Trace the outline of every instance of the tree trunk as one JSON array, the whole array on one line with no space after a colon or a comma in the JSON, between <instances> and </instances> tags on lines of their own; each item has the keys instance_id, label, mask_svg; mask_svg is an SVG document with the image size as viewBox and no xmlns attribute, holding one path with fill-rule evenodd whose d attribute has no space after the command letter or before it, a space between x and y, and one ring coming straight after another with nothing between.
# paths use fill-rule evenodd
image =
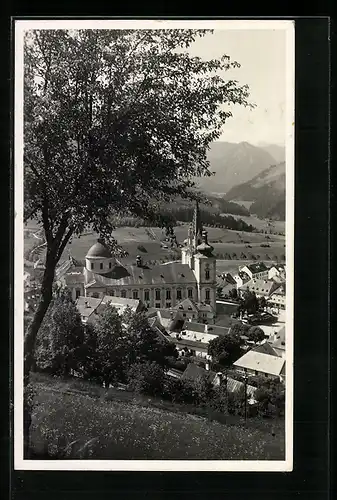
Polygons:
<instances>
[{"instance_id":1,"label":"tree trunk","mask_svg":"<svg viewBox=\"0 0 337 500\"><path fill-rule=\"evenodd\" d=\"M52 299L52 290L55 271L57 261L53 252L48 251L45 270L42 282L41 291L41 296L39 304L32 321L25 336L24 343L24 354L25 358L24 363L24 385L27 386L29 382L29 374L35 367L35 362L34 353L37 334Z\"/></svg>"}]
</instances>

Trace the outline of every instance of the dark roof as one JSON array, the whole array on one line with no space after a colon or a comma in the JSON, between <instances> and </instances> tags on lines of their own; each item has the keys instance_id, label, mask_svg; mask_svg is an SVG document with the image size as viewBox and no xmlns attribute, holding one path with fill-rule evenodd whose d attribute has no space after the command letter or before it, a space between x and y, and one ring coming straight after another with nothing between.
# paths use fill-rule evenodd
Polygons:
<instances>
[{"instance_id":1,"label":"dark roof","mask_svg":"<svg viewBox=\"0 0 337 500\"><path fill-rule=\"evenodd\" d=\"M210 370L206 370L203 368L193 363L190 363L186 368L182 375L182 380L190 380L195 381L199 379L200 377L205 378L206 378L211 382L213 381L216 375L216 373Z\"/></svg>"},{"instance_id":2,"label":"dark roof","mask_svg":"<svg viewBox=\"0 0 337 500\"><path fill-rule=\"evenodd\" d=\"M86 255L87 257L100 258L112 258L112 255L109 249L102 241L98 240L89 250Z\"/></svg>"},{"instance_id":3,"label":"dark roof","mask_svg":"<svg viewBox=\"0 0 337 500\"><path fill-rule=\"evenodd\" d=\"M188 265L174 262L168 264L158 265L150 269L143 269L136 266L127 266L121 269L119 273L115 277L110 275L100 275L87 270L84 271L87 273L87 282L96 282L98 286L131 286L144 285L183 284L190 284L194 285L196 281L195 275Z\"/></svg>"},{"instance_id":4,"label":"dark roof","mask_svg":"<svg viewBox=\"0 0 337 500\"><path fill-rule=\"evenodd\" d=\"M78 310L82 317L84 317L88 318L98 307L101 304L102 300L101 298L97 298L80 296L76 301L76 305Z\"/></svg>"},{"instance_id":5,"label":"dark roof","mask_svg":"<svg viewBox=\"0 0 337 500\"><path fill-rule=\"evenodd\" d=\"M271 355L276 356L277 354L273 348L268 342L264 342L264 343L258 346L254 347L253 348L254 351Z\"/></svg>"},{"instance_id":6,"label":"dark roof","mask_svg":"<svg viewBox=\"0 0 337 500\"><path fill-rule=\"evenodd\" d=\"M267 271L268 269L264 262L258 262L250 264L247 266L250 271L255 274L256 273Z\"/></svg>"}]
</instances>

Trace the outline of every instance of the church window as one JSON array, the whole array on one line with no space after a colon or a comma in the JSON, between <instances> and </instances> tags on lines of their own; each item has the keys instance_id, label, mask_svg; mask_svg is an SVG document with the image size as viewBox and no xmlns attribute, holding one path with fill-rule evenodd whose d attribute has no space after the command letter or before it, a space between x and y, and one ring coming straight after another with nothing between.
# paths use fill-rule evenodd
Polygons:
<instances>
[{"instance_id":1,"label":"church window","mask_svg":"<svg viewBox=\"0 0 337 500\"><path fill-rule=\"evenodd\" d=\"M94 268L94 263L91 263L91 270L95 269Z\"/></svg>"},{"instance_id":2,"label":"church window","mask_svg":"<svg viewBox=\"0 0 337 500\"><path fill-rule=\"evenodd\" d=\"M138 290L133 290L132 295L133 293L133 299L138 299Z\"/></svg>"},{"instance_id":3,"label":"church window","mask_svg":"<svg viewBox=\"0 0 337 500\"><path fill-rule=\"evenodd\" d=\"M149 301L150 299L150 292L149 290L145 290L144 293L144 299L145 301Z\"/></svg>"},{"instance_id":4,"label":"church window","mask_svg":"<svg viewBox=\"0 0 337 500\"><path fill-rule=\"evenodd\" d=\"M171 308L171 302L166 302L166 308Z\"/></svg>"},{"instance_id":5,"label":"church window","mask_svg":"<svg viewBox=\"0 0 337 500\"><path fill-rule=\"evenodd\" d=\"M205 278L207 281L210 277L210 273L209 269L206 269L205 274Z\"/></svg>"},{"instance_id":6,"label":"church window","mask_svg":"<svg viewBox=\"0 0 337 500\"><path fill-rule=\"evenodd\" d=\"M161 304L160 303L156 303L155 306L155 308L160 308L161 306Z\"/></svg>"},{"instance_id":7,"label":"church window","mask_svg":"<svg viewBox=\"0 0 337 500\"><path fill-rule=\"evenodd\" d=\"M102 271L103 267L103 263L100 263L100 268Z\"/></svg>"},{"instance_id":8,"label":"church window","mask_svg":"<svg viewBox=\"0 0 337 500\"><path fill-rule=\"evenodd\" d=\"M78 298L80 296L81 292L81 290L80 289L76 289L76 298Z\"/></svg>"},{"instance_id":9,"label":"church window","mask_svg":"<svg viewBox=\"0 0 337 500\"><path fill-rule=\"evenodd\" d=\"M168 289L166 291L166 300L170 300L171 298L171 291L172 290Z\"/></svg>"},{"instance_id":10,"label":"church window","mask_svg":"<svg viewBox=\"0 0 337 500\"><path fill-rule=\"evenodd\" d=\"M181 289L177 289L176 294L176 296L177 300L181 300L182 298L182 291Z\"/></svg>"},{"instance_id":11,"label":"church window","mask_svg":"<svg viewBox=\"0 0 337 500\"><path fill-rule=\"evenodd\" d=\"M155 298L156 300L160 300L161 298L161 293L160 289L156 289L155 292Z\"/></svg>"},{"instance_id":12,"label":"church window","mask_svg":"<svg viewBox=\"0 0 337 500\"><path fill-rule=\"evenodd\" d=\"M193 298L193 289L189 288L188 291L188 298Z\"/></svg>"},{"instance_id":13,"label":"church window","mask_svg":"<svg viewBox=\"0 0 337 500\"><path fill-rule=\"evenodd\" d=\"M121 290L121 296L122 298L126 298L126 290Z\"/></svg>"},{"instance_id":14,"label":"church window","mask_svg":"<svg viewBox=\"0 0 337 500\"><path fill-rule=\"evenodd\" d=\"M113 268L112 267L112 263L110 261L109 263L109 269Z\"/></svg>"}]
</instances>

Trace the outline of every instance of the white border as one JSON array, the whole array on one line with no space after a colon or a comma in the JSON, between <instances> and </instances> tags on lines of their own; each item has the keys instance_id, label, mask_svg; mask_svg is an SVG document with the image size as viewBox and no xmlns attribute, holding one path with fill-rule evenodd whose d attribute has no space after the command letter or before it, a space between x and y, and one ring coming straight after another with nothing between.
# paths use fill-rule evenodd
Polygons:
<instances>
[{"instance_id":1,"label":"white border","mask_svg":"<svg viewBox=\"0 0 337 500\"><path fill-rule=\"evenodd\" d=\"M96 20L15 20L15 99L14 103L15 111L14 131L15 137L14 164L14 211L15 215L14 228L15 247L14 266L14 362L15 371L14 380L14 470L72 470L133 471L244 471L277 472L292 471L293 466L293 305L294 241L294 111L295 67L294 63L295 45L294 21L256 20L121 20ZM43 461L23 459L23 342L24 335L23 328L24 295L23 284L24 262L23 186L23 39L24 31L30 29L153 29L174 28L232 30L284 30L286 34L286 199L286 264L287 268L286 311L286 365L287 369L286 380L286 413L285 417L286 433L285 461L208 461L130 460L126 461L100 460L53 460Z\"/></svg>"}]
</instances>

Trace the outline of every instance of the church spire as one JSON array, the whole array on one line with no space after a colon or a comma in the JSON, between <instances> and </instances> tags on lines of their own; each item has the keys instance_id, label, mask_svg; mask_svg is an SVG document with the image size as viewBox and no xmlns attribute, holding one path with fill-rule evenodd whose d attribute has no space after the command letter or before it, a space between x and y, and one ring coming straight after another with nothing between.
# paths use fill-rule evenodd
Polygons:
<instances>
[{"instance_id":1,"label":"church spire","mask_svg":"<svg viewBox=\"0 0 337 500\"><path fill-rule=\"evenodd\" d=\"M196 201L196 205L194 211L193 225L194 241L194 248L196 251L196 248L200 242L201 237L202 233L202 224L200 214L199 205L198 201Z\"/></svg>"}]
</instances>

